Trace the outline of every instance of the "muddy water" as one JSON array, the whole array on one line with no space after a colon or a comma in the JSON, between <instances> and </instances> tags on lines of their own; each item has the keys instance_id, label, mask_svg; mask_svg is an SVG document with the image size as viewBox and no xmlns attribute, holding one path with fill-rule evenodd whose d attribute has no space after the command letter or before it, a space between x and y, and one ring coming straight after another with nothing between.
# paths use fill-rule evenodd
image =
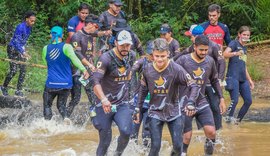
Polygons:
<instances>
[{"instance_id":1,"label":"muddy water","mask_svg":"<svg viewBox=\"0 0 270 156\"><path fill-rule=\"evenodd\" d=\"M89 124L79 126L71 125L66 125L56 118L51 121L46 121L41 118L39 118L32 121L28 124L18 125L19 124L10 123L0 130L0 151L1 155L22 155L24 156L33 155L37 156L42 155L69 156L73 156L77 155L84 156L94 156L98 141L98 132ZM226 125L225 123L223 130L219 132L216 148L215 155L220 156L226 156L230 155L234 156L267 156L270 152L270 123L262 123L244 122L240 125ZM196 130L194 133L192 142L189 151L189 156L194 156L203 155L203 145L204 139L203 132ZM132 142L131 141L124 154L130 156L144 156L147 150L140 146ZM163 134L163 140L162 144L161 155L168 156L171 148L170 136L166 127ZM109 151L109 155L112 155L112 151L116 146L116 137L118 134L117 130L114 126L113 141Z\"/></svg>"},{"instance_id":2,"label":"muddy water","mask_svg":"<svg viewBox=\"0 0 270 156\"><path fill-rule=\"evenodd\" d=\"M94 156L98 142L98 131L92 126L90 121L78 124L66 125L62 123L59 116L55 116L51 121L45 121L42 117L42 105L38 101L31 110L25 110L23 114L24 118L20 118L21 110L0 110L0 114L10 114L15 120L9 120L9 123L4 125L0 125L0 156L53 156ZM224 127L218 134L215 155L218 156L266 156L270 155L270 123L264 123L243 121L240 125L230 125L223 123ZM192 142L189 148L188 156L196 156L203 155L203 146L205 138L202 131L195 130L193 136ZM145 156L149 152L145 148L131 141L128 146L123 156ZM160 155L163 156L168 156L171 149L171 138L166 125L163 132L163 139ZM110 147L108 156L112 156L113 151L116 147L116 142L118 134L118 130L115 126L113 129L113 140ZM269 102L264 100L259 102L257 99L251 107L267 108ZM80 108L81 104L76 107L78 113L84 113L80 110L87 110L87 106ZM24 121L18 122L19 118ZM59 113L54 109L55 114Z\"/></svg>"}]
</instances>

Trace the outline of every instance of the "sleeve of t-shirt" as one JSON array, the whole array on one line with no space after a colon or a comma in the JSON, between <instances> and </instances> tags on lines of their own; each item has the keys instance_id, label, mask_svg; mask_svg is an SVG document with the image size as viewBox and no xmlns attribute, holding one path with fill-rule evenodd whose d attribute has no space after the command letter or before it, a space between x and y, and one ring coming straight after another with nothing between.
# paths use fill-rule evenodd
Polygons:
<instances>
[{"instance_id":1,"label":"sleeve of t-shirt","mask_svg":"<svg viewBox=\"0 0 270 156\"><path fill-rule=\"evenodd\" d=\"M75 22L74 18L71 18L68 22L68 27L67 31L70 32L76 32L76 20Z\"/></svg>"},{"instance_id":2,"label":"sleeve of t-shirt","mask_svg":"<svg viewBox=\"0 0 270 156\"><path fill-rule=\"evenodd\" d=\"M235 40L234 40L230 42L228 46L229 47L233 50L230 52L235 52L236 49L237 51L237 44Z\"/></svg>"},{"instance_id":3,"label":"sleeve of t-shirt","mask_svg":"<svg viewBox=\"0 0 270 156\"><path fill-rule=\"evenodd\" d=\"M140 40L136 34L134 34L135 45L136 49L140 56L144 55L145 54Z\"/></svg>"},{"instance_id":4,"label":"sleeve of t-shirt","mask_svg":"<svg viewBox=\"0 0 270 156\"><path fill-rule=\"evenodd\" d=\"M81 49L82 51L80 36L76 33L72 36L71 40L71 44L73 47L75 51L75 53L81 61L83 59L85 58L84 55L83 56Z\"/></svg>"},{"instance_id":5,"label":"sleeve of t-shirt","mask_svg":"<svg viewBox=\"0 0 270 156\"><path fill-rule=\"evenodd\" d=\"M46 58L47 52L47 46L44 46L44 47L42 51L42 60L47 64Z\"/></svg>"},{"instance_id":6,"label":"sleeve of t-shirt","mask_svg":"<svg viewBox=\"0 0 270 156\"><path fill-rule=\"evenodd\" d=\"M23 33L24 35L24 26L23 28L22 24L21 24L17 26L14 33L14 37L16 41L15 40L14 45L15 43L14 48L22 54L23 52L24 54L25 49L22 47L25 46L21 43L24 42Z\"/></svg>"},{"instance_id":7,"label":"sleeve of t-shirt","mask_svg":"<svg viewBox=\"0 0 270 156\"><path fill-rule=\"evenodd\" d=\"M182 66L184 62L183 59L183 55L179 57L178 58L175 62L180 65Z\"/></svg>"},{"instance_id":8,"label":"sleeve of t-shirt","mask_svg":"<svg viewBox=\"0 0 270 156\"><path fill-rule=\"evenodd\" d=\"M224 80L225 77L226 63L221 50L220 51L220 46L218 46L217 44L213 46L213 52L215 57L215 61L217 68L218 74L218 78L222 80Z\"/></svg>"},{"instance_id":9,"label":"sleeve of t-shirt","mask_svg":"<svg viewBox=\"0 0 270 156\"><path fill-rule=\"evenodd\" d=\"M64 54L71 60L72 64L76 67L81 71L83 72L87 70L86 69L83 65L79 59L76 55L74 51L72 46L69 44L65 44L63 48Z\"/></svg>"},{"instance_id":10,"label":"sleeve of t-shirt","mask_svg":"<svg viewBox=\"0 0 270 156\"><path fill-rule=\"evenodd\" d=\"M174 61L179 60L177 59L184 55L191 53L192 53L193 46L192 45L190 46L186 48L184 48L186 49L178 53L177 52L173 58Z\"/></svg>"},{"instance_id":11,"label":"sleeve of t-shirt","mask_svg":"<svg viewBox=\"0 0 270 156\"><path fill-rule=\"evenodd\" d=\"M144 70L141 78L141 83L138 95L138 103L137 107L141 109L140 110L142 109L144 102L149 90L148 88L147 81L145 75L146 70L145 72Z\"/></svg>"},{"instance_id":12,"label":"sleeve of t-shirt","mask_svg":"<svg viewBox=\"0 0 270 156\"><path fill-rule=\"evenodd\" d=\"M93 75L94 82L94 86L98 84L100 84L100 82L103 78L106 72L108 67L109 67L109 63L111 60L110 61L106 55L106 53L105 53L101 55L96 65L96 70Z\"/></svg>"},{"instance_id":13,"label":"sleeve of t-shirt","mask_svg":"<svg viewBox=\"0 0 270 156\"><path fill-rule=\"evenodd\" d=\"M102 25L102 28L106 27L105 24L104 19L105 21L104 16L104 11L101 15L100 13L99 20L99 21Z\"/></svg>"},{"instance_id":14,"label":"sleeve of t-shirt","mask_svg":"<svg viewBox=\"0 0 270 156\"><path fill-rule=\"evenodd\" d=\"M224 30L225 28L224 32L225 30L225 34L224 38L226 45L230 45L229 44L231 41L230 33L228 28L227 25L224 25Z\"/></svg>"},{"instance_id":15,"label":"sleeve of t-shirt","mask_svg":"<svg viewBox=\"0 0 270 156\"><path fill-rule=\"evenodd\" d=\"M180 52L180 45L178 41L176 40L175 39L174 46L174 50L175 54L176 54Z\"/></svg>"},{"instance_id":16,"label":"sleeve of t-shirt","mask_svg":"<svg viewBox=\"0 0 270 156\"><path fill-rule=\"evenodd\" d=\"M222 90L220 86L220 84L218 78L218 74L215 63L214 61L210 62L212 63L212 67L211 71L210 80L212 86L217 93L220 98L223 98L223 95Z\"/></svg>"},{"instance_id":17,"label":"sleeve of t-shirt","mask_svg":"<svg viewBox=\"0 0 270 156\"><path fill-rule=\"evenodd\" d=\"M134 65L133 65L131 70L132 70L133 73L138 72L140 71L143 65L146 58L142 58L140 59L136 61L135 61Z\"/></svg>"}]
</instances>

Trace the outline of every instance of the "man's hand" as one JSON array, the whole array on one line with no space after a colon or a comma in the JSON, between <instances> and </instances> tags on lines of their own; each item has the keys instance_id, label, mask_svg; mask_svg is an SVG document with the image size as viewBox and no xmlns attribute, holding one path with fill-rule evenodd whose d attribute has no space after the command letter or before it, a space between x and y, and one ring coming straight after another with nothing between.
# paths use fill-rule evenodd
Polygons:
<instances>
[{"instance_id":1,"label":"man's hand","mask_svg":"<svg viewBox=\"0 0 270 156\"><path fill-rule=\"evenodd\" d=\"M251 80L249 81L250 87L250 89L253 90L255 86L253 81Z\"/></svg>"},{"instance_id":2,"label":"man's hand","mask_svg":"<svg viewBox=\"0 0 270 156\"><path fill-rule=\"evenodd\" d=\"M140 114L138 113L134 115L133 116L133 122L137 124L141 123L140 122Z\"/></svg>"},{"instance_id":3,"label":"man's hand","mask_svg":"<svg viewBox=\"0 0 270 156\"><path fill-rule=\"evenodd\" d=\"M110 30L106 30L108 31L104 31L104 35L107 36L112 34L112 31Z\"/></svg>"},{"instance_id":4,"label":"man's hand","mask_svg":"<svg viewBox=\"0 0 270 156\"><path fill-rule=\"evenodd\" d=\"M220 114L224 114L226 111L226 107L224 98L222 98L221 97L219 106L220 108Z\"/></svg>"},{"instance_id":5,"label":"man's hand","mask_svg":"<svg viewBox=\"0 0 270 156\"><path fill-rule=\"evenodd\" d=\"M89 73L87 71L87 70L83 72L83 78L86 80L90 77Z\"/></svg>"},{"instance_id":6,"label":"man's hand","mask_svg":"<svg viewBox=\"0 0 270 156\"><path fill-rule=\"evenodd\" d=\"M196 112L196 107L194 103L195 102L189 101L191 102L188 102L184 109L184 113L185 112L187 116L193 116Z\"/></svg>"},{"instance_id":7,"label":"man's hand","mask_svg":"<svg viewBox=\"0 0 270 156\"><path fill-rule=\"evenodd\" d=\"M22 53L21 57L22 55L22 58L25 58L27 60L31 59L31 57L27 52L23 52L25 53Z\"/></svg>"},{"instance_id":8,"label":"man's hand","mask_svg":"<svg viewBox=\"0 0 270 156\"><path fill-rule=\"evenodd\" d=\"M111 105L110 101L106 98L103 98L101 101L103 109L106 114L111 112Z\"/></svg>"},{"instance_id":9,"label":"man's hand","mask_svg":"<svg viewBox=\"0 0 270 156\"><path fill-rule=\"evenodd\" d=\"M244 51L242 50L238 50L240 51L236 52L236 56L240 56L244 54Z\"/></svg>"},{"instance_id":10,"label":"man's hand","mask_svg":"<svg viewBox=\"0 0 270 156\"><path fill-rule=\"evenodd\" d=\"M139 108L135 108L135 109L132 116L133 120L134 123L139 124L140 122L140 112Z\"/></svg>"},{"instance_id":11,"label":"man's hand","mask_svg":"<svg viewBox=\"0 0 270 156\"><path fill-rule=\"evenodd\" d=\"M95 71L96 69L94 65L90 64L88 66L91 71Z\"/></svg>"}]
</instances>

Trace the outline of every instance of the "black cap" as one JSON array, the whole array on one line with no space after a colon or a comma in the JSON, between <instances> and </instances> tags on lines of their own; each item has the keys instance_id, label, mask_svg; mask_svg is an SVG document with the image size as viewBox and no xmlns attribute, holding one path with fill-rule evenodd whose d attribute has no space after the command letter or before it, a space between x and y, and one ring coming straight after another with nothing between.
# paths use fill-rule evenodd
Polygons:
<instances>
[{"instance_id":1,"label":"black cap","mask_svg":"<svg viewBox=\"0 0 270 156\"><path fill-rule=\"evenodd\" d=\"M114 3L115 5L119 5L119 6L123 5L122 1L120 0L109 0L109 3Z\"/></svg>"},{"instance_id":2,"label":"black cap","mask_svg":"<svg viewBox=\"0 0 270 156\"><path fill-rule=\"evenodd\" d=\"M170 32L172 32L172 30L170 26L171 25L166 24L162 24L160 30L160 34L164 34Z\"/></svg>"},{"instance_id":3,"label":"black cap","mask_svg":"<svg viewBox=\"0 0 270 156\"><path fill-rule=\"evenodd\" d=\"M95 14L92 14L88 15L85 19L85 23L96 23L99 27L100 29L102 26L102 25L99 21L99 20L98 16L94 15Z\"/></svg>"},{"instance_id":4,"label":"black cap","mask_svg":"<svg viewBox=\"0 0 270 156\"><path fill-rule=\"evenodd\" d=\"M112 28L112 30L117 32L123 30L131 31L131 27L128 25L126 20L124 19L118 19L117 18L116 23Z\"/></svg>"}]
</instances>

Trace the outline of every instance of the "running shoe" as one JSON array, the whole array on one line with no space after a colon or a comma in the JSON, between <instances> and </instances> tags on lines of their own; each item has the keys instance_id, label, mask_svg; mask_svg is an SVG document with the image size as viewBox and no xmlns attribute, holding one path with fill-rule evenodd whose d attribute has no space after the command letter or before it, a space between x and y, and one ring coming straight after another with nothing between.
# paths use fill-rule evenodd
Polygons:
<instances>
[{"instance_id":1,"label":"running shoe","mask_svg":"<svg viewBox=\"0 0 270 156\"><path fill-rule=\"evenodd\" d=\"M15 95L20 97L24 97L24 95L22 91L21 90L17 90L16 92L15 90Z\"/></svg>"},{"instance_id":2,"label":"running shoe","mask_svg":"<svg viewBox=\"0 0 270 156\"><path fill-rule=\"evenodd\" d=\"M233 121L233 117L231 116L226 116L225 119L226 124L227 123L231 123Z\"/></svg>"},{"instance_id":3,"label":"running shoe","mask_svg":"<svg viewBox=\"0 0 270 156\"><path fill-rule=\"evenodd\" d=\"M8 91L6 87L1 86L0 89L1 91L3 96L8 96Z\"/></svg>"}]
</instances>

